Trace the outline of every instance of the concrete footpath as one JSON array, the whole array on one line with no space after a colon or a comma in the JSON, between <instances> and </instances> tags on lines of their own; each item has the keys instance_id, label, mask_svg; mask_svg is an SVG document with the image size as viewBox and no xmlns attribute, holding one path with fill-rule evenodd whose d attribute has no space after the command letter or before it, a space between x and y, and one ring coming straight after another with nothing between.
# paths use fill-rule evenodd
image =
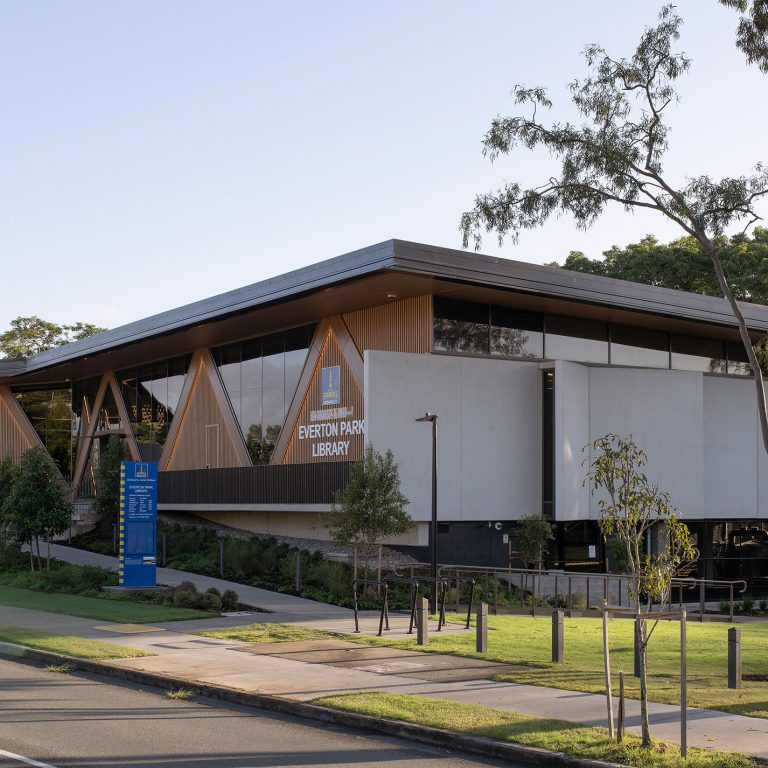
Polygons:
<instances>
[{"instance_id":1,"label":"concrete footpath","mask_svg":"<svg viewBox=\"0 0 768 768\"><path fill-rule=\"evenodd\" d=\"M188 578L200 588L236 589L242 602L271 612L267 613L140 626L111 624L62 615L0 606L0 623L94 638L148 651L155 656L111 661L118 666L177 676L186 680L306 701L324 695L363 690L415 694L591 725L606 725L606 703L603 695L500 682L488 678L509 669L508 665L429 653L363 646L339 638L255 646L191 634L204 629L266 622L292 624L348 634L354 629L351 610L229 582L168 569L158 569L158 582L173 585ZM706 709L688 708L688 746L738 751L768 759L768 720L728 714ZM679 743L679 706L651 703L650 710L654 737ZM56 545L52 554L61 560L115 567L116 559ZM639 701L626 701L628 729L639 733ZM392 631L386 637L402 637L407 629L407 616L392 616ZM362 632L373 635L378 626L378 617L369 611L362 616ZM465 631L459 626L451 625L449 632Z\"/></svg>"}]
</instances>

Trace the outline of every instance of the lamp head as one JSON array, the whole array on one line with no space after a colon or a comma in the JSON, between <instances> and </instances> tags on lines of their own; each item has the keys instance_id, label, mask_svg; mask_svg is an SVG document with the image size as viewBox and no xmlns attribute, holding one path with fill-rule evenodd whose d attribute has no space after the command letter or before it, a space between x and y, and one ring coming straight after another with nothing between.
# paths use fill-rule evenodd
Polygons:
<instances>
[{"instance_id":1,"label":"lamp head","mask_svg":"<svg viewBox=\"0 0 768 768\"><path fill-rule=\"evenodd\" d=\"M436 422L438 418L438 414L433 414L427 411L424 416L415 419L416 422Z\"/></svg>"}]
</instances>

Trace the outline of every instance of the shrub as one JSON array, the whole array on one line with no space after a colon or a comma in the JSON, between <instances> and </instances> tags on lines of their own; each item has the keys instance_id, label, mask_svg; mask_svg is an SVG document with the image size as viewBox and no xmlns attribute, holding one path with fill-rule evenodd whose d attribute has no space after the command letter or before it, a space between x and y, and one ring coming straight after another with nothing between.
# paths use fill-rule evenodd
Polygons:
<instances>
[{"instance_id":1,"label":"shrub","mask_svg":"<svg viewBox=\"0 0 768 768\"><path fill-rule=\"evenodd\" d=\"M206 593L198 594L194 602L194 607L203 610L214 612L220 611L222 607L222 601L220 596L210 591L206 591Z\"/></svg>"},{"instance_id":2,"label":"shrub","mask_svg":"<svg viewBox=\"0 0 768 768\"><path fill-rule=\"evenodd\" d=\"M749 596L745 596L741 602L741 607L744 614L748 614L752 613L755 605L755 599Z\"/></svg>"},{"instance_id":3,"label":"shrub","mask_svg":"<svg viewBox=\"0 0 768 768\"><path fill-rule=\"evenodd\" d=\"M760 611L764 611L768 610L768 599L762 599L759 601Z\"/></svg>"},{"instance_id":4,"label":"shrub","mask_svg":"<svg viewBox=\"0 0 768 768\"><path fill-rule=\"evenodd\" d=\"M730 602L726 600L719 601L719 609L721 614L726 615L730 615Z\"/></svg>"},{"instance_id":5,"label":"shrub","mask_svg":"<svg viewBox=\"0 0 768 768\"><path fill-rule=\"evenodd\" d=\"M210 588L206 589L206 594L211 594L216 596L217 597L221 598L221 592L215 587L208 587Z\"/></svg>"},{"instance_id":6,"label":"shrub","mask_svg":"<svg viewBox=\"0 0 768 768\"><path fill-rule=\"evenodd\" d=\"M221 595L222 605L225 610L233 610L237 609L239 602L239 598L238 593L230 589L228 589Z\"/></svg>"},{"instance_id":7,"label":"shrub","mask_svg":"<svg viewBox=\"0 0 768 768\"><path fill-rule=\"evenodd\" d=\"M173 602L174 606L182 608L195 608L200 596L195 585L191 581L185 580L179 586L174 589L173 596Z\"/></svg>"}]
</instances>

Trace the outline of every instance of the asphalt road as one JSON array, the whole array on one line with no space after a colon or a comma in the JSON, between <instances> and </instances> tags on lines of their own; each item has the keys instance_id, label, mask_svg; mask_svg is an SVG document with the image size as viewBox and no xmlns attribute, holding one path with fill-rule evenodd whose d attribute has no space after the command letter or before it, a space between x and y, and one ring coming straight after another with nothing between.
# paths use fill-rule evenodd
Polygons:
<instances>
[{"instance_id":1,"label":"asphalt road","mask_svg":"<svg viewBox=\"0 0 768 768\"><path fill-rule=\"evenodd\" d=\"M10 754L28 759L27 765L43 764L57 768L111 766L186 768L278 766L325 766L395 768L465 768L511 764L462 756L450 751L293 718L203 700L194 702L171 700L163 692L126 685L117 685L81 675L54 673L29 664L0 660L0 768L21 768L25 763Z\"/></svg>"}]
</instances>

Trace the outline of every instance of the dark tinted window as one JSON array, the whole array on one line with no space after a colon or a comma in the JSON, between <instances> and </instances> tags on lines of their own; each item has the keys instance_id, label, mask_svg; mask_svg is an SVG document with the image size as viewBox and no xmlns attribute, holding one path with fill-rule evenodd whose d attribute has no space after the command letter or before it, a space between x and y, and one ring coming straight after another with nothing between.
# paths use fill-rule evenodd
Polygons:
<instances>
[{"instance_id":1,"label":"dark tinted window","mask_svg":"<svg viewBox=\"0 0 768 768\"><path fill-rule=\"evenodd\" d=\"M545 357L552 359L559 359L583 362L608 363L608 328L606 323L562 316L555 316L547 315L545 322Z\"/></svg>"},{"instance_id":2,"label":"dark tinted window","mask_svg":"<svg viewBox=\"0 0 768 768\"><path fill-rule=\"evenodd\" d=\"M669 368L669 338L667 332L619 325L611 325L611 363L617 365Z\"/></svg>"},{"instance_id":3,"label":"dark tinted window","mask_svg":"<svg viewBox=\"0 0 768 768\"><path fill-rule=\"evenodd\" d=\"M520 311L504 307L491 306L491 354L513 357L532 357L539 358L543 357L543 316L537 313Z\"/></svg>"},{"instance_id":4,"label":"dark tinted window","mask_svg":"<svg viewBox=\"0 0 768 768\"><path fill-rule=\"evenodd\" d=\"M489 308L487 304L457 301L434 297L434 347L435 351L460 352L478 354L489 354L490 346Z\"/></svg>"},{"instance_id":5,"label":"dark tinted window","mask_svg":"<svg viewBox=\"0 0 768 768\"><path fill-rule=\"evenodd\" d=\"M727 373L724 343L717 340L672 334L671 339L671 367L675 369L722 373Z\"/></svg>"}]
</instances>

